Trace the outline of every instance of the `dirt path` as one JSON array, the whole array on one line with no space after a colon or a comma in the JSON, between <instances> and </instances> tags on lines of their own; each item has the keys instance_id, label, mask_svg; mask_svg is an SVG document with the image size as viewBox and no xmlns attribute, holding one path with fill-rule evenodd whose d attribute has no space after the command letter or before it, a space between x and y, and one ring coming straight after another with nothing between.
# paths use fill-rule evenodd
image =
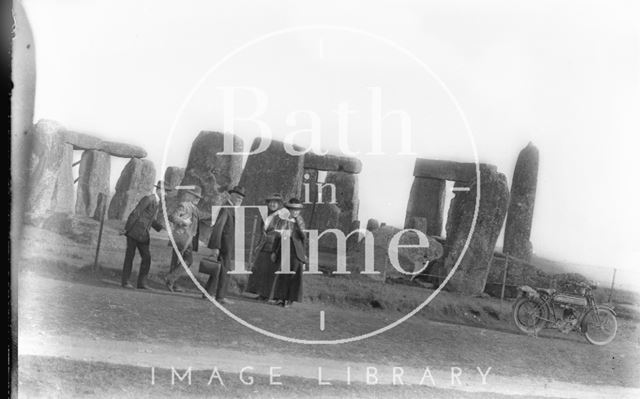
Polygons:
<instances>
[{"instance_id":1,"label":"dirt path","mask_svg":"<svg viewBox=\"0 0 640 399\"><path fill-rule=\"evenodd\" d=\"M270 375L272 367L279 367L276 373L286 376L314 379L326 383L347 382L360 383L394 384L393 373L395 364L353 362L275 353L248 356L242 351L201 347L179 347L163 344L138 343L100 339L93 340L64 336L49 336L42 334L35 336L19 336L19 355L56 357L72 360L107 363L145 367L149 367L149 383L151 383L151 367L170 369L174 368L182 375L187 368L194 370L213 370L215 366L222 372L239 373L244 367L252 367L246 371L251 374ZM554 397L597 398L607 397L628 398L640 398L640 389L600 385L596 386L534 378L510 377L493 375L490 370L479 370L485 375L484 380L480 373L462 372L458 379L452 378L452 373L457 375L457 370L429 368L429 377L425 377L426 368L402 367L402 376L397 369L395 384L424 385L470 392L496 393L510 395ZM371 376L367 381L367 368L372 376L375 367L375 380Z\"/></svg>"},{"instance_id":2,"label":"dirt path","mask_svg":"<svg viewBox=\"0 0 640 399\"><path fill-rule=\"evenodd\" d=\"M56 274L33 268L20 274L19 299L20 352L24 356L35 356L124 365L165 368L219 369L236 373L246 366L252 366L256 375L268 374L270 366L282 367L281 374L318 380L318 367L322 367L323 380L343 382L347 379L347 367L351 367L351 381L366 381L366 367L376 367L380 384L390 384L394 365L402 367L404 384L420 384L427 366L437 387L455 392L502 393L557 397L638 397L640 353L637 343L637 327L623 325L618 337L610 346L598 347L588 345L580 336L546 333L537 339L517 333L507 322L501 331L436 322L420 315L381 335L355 343L325 346L295 345L263 336L240 325L209 303L194 295L175 295L162 289L147 291L121 289L114 279L89 277L81 273ZM403 314L392 309L363 311L329 303L304 303L285 309L241 299L229 308L244 319L267 330L308 339L335 339L370 331L397 319ZM461 369L460 384L451 385L451 368ZM327 329L320 331L318 314L326 311ZM491 366L486 385L482 384L478 366L483 373ZM432 381L427 377L423 382L430 387Z\"/></svg>"}]
</instances>

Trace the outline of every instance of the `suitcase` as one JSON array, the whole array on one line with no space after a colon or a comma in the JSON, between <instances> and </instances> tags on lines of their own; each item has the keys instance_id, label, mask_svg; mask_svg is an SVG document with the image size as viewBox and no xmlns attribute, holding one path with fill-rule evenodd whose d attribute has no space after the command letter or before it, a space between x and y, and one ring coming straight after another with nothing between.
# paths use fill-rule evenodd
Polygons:
<instances>
[{"instance_id":1,"label":"suitcase","mask_svg":"<svg viewBox=\"0 0 640 399\"><path fill-rule=\"evenodd\" d=\"M221 266L221 262L213 257L206 257L201 259L199 266L199 272L205 274L217 276L220 270Z\"/></svg>"}]
</instances>

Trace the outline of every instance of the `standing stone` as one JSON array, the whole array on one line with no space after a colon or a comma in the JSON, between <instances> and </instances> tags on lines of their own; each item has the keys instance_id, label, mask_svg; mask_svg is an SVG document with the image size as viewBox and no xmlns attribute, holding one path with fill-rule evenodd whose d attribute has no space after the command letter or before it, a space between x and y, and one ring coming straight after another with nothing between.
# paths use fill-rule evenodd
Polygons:
<instances>
[{"instance_id":1,"label":"standing stone","mask_svg":"<svg viewBox=\"0 0 640 399\"><path fill-rule=\"evenodd\" d=\"M73 168L73 149L71 145L63 144L62 159L55 184L51 206L51 210L55 212L69 213L73 213L74 207L74 182L72 166Z\"/></svg>"},{"instance_id":2,"label":"standing stone","mask_svg":"<svg viewBox=\"0 0 640 399\"><path fill-rule=\"evenodd\" d=\"M506 222L503 249L504 253L529 262L531 256L531 249L530 236L536 195L539 155L538 149L530 142L519 154L514 171L512 182L510 203Z\"/></svg>"},{"instance_id":3,"label":"standing stone","mask_svg":"<svg viewBox=\"0 0 640 399\"><path fill-rule=\"evenodd\" d=\"M172 189L181 184L182 181L185 175L185 168L182 168L174 166L169 166L165 171L164 176L165 188ZM175 191L171 192L166 195L175 194Z\"/></svg>"},{"instance_id":4,"label":"standing stone","mask_svg":"<svg viewBox=\"0 0 640 399\"><path fill-rule=\"evenodd\" d=\"M236 185L242 172L242 155L222 155L225 140L230 140L234 152L243 152L243 140L235 135L209 131L201 131L192 144L186 169L180 185L185 186L197 185L201 188L203 197L197 207L204 212L210 213L213 206L223 205L227 197L227 190ZM200 236L202 240L207 240L211 230L211 221L200 223ZM177 196L178 203L184 200L184 192L178 191ZM172 207L170 197L167 201L168 208Z\"/></svg>"},{"instance_id":5,"label":"standing stone","mask_svg":"<svg viewBox=\"0 0 640 399\"><path fill-rule=\"evenodd\" d=\"M336 190L336 204L340 210L339 219L337 227L346 234L351 232L352 223L358 219L359 202L358 193L358 176L354 174L342 172L328 172L325 182L334 185Z\"/></svg>"},{"instance_id":6,"label":"standing stone","mask_svg":"<svg viewBox=\"0 0 640 399\"><path fill-rule=\"evenodd\" d=\"M304 166L304 156L292 155L286 152L283 143L272 139L269 147L264 151L249 156L240 180L240 185L245 187L247 193L243 205L264 205L264 199L269 195L275 192L281 193L285 201L293 197L300 198ZM252 151L258 149L262 138L255 139L252 145Z\"/></svg>"},{"instance_id":7,"label":"standing stone","mask_svg":"<svg viewBox=\"0 0 640 399\"><path fill-rule=\"evenodd\" d=\"M255 154L249 155L239 183L247 192L242 205L265 205L264 199L274 193L280 193L286 201L293 197L305 200L301 196L301 191L304 169L304 155L291 155L285 151L284 142L272 140L266 150ZM259 216L255 209L248 209L246 213L245 238L245 245L248 251L250 245L253 220ZM252 144L251 151L258 150L263 138L257 137ZM310 206L305 203L305 208Z\"/></svg>"},{"instance_id":8,"label":"standing stone","mask_svg":"<svg viewBox=\"0 0 640 399\"><path fill-rule=\"evenodd\" d=\"M185 172L185 168L182 168L174 166L170 166L165 170L164 177L164 186L165 190L164 195L160 197L161 203L160 210L157 216L156 221L166 228L167 222L169 218L168 216L176 209L179 203L179 191L174 187L179 186L184 178ZM166 201L166 208L167 214L164 214L165 206L163 206L162 201ZM206 224L210 226L210 223ZM205 239L207 238L203 235Z\"/></svg>"},{"instance_id":9,"label":"standing stone","mask_svg":"<svg viewBox=\"0 0 640 399\"><path fill-rule=\"evenodd\" d=\"M132 158L126 165L121 174L116 185L116 191L110 203L108 214L109 219L125 220L138 203L142 197L153 192L155 183L156 173L154 164L149 160L136 158Z\"/></svg>"},{"instance_id":10,"label":"standing stone","mask_svg":"<svg viewBox=\"0 0 640 399\"><path fill-rule=\"evenodd\" d=\"M504 175L493 170L481 168L481 193L478 214L473 234L470 239L468 247L447 287L451 291L472 295L480 295L484 290L496 242L505 218L509 200L508 184ZM458 260L468 239L473 219L476 202L476 181L468 185L470 191L457 191L451 203L447 225L447 237L446 242L447 252L444 262L444 273L448 274L453 268ZM468 183L456 183L455 187L465 187Z\"/></svg>"},{"instance_id":11,"label":"standing stone","mask_svg":"<svg viewBox=\"0 0 640 399\"><path fill-rule=\"evenodd\" d=\"M66 164L68 149L58 133L64 128L55 122L46 120L41 120L31 128L31 157L28 174L28 197L26 210L30 215L30 219L38 219L52 209L53 201L59 174Z\"/></svg>"},{"instance_id":12,"label":"standing stone","mask_svg":"<svg viewBox=\"0 0 640 399\"><path fill-rule=\"evenodd\" d=\"M359 232L350 236L347 240L347 250L355 248L358 243L362 237L363 237L361 232L359 231ZM360 230L361 226L361 224L359 220L354 220L351 224L349 231L352 232L352 231Z\"/></svg>"},{"instance_id":13,"label":"standing stone","mask_svg":"<svg viewBox=\"0 0 640 399\"><path fill-rule=\"evenodd\" d=\"M405 229L413 229L418 230L425 234L426 235L428 235L428 226L427 217L422 217L415 216L408 218L405 222Z\"/></svg>"},{"instance_id":14,"label":"standing stone","mask_svg":"<svg viewBox=\"0 0 640 399\"><path fill-rule=\"evenodd\" d=\"M80 162L75 211L78 215L92 216L95 214L98 203L98 197L100 193L110 194L110 177L111 159L110 155L104 152L95 150L88 150L83 152Z\"/></svg>"},{"instance_id":15,"label":"standing stone","mask_svg":"<svg viewBox=\"0 0 640 399\"><path fill-rule=\"evenodd\" d=\"M426 234L433 236L441 236L442 232L444 211L446 181L438 179L415 177L412 185L408 202L404 226L405 229L412 228L417 228L414 224L417 218L422 218L426 219Z\"/></svg>"},{"instance_id":16,"label":"standing stone","mask_svg":"<svg viewBox=\"0 0 640 399\"><path fill-rule=\"evenodd\" d=\"M300 200L303 202L304 206L301 215L305 222L308 228L317 228L312 226L314 226L315 206L318 195L318 188L317 184L318 180L318 170L305 168L303 172L303 181Z\"/></svg>"}]
</instances>

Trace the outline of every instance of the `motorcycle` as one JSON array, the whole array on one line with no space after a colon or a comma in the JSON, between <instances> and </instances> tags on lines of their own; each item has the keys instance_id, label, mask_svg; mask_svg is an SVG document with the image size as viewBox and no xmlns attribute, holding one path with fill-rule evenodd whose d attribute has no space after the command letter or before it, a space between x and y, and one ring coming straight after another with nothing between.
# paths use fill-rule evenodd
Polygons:
<instances>
[{"instance_id":1,"label":"motorcycle","mask_svg":"<svg viewBox=\"0 0 640 399\"><path fill-rule=\"evenodd\" d=\"M535 335L544 328L555 328L566 334L573 330L582 334L588 342L594 345L606 345L614 339L617 331L616 312L610 307L597 304L592 292L597 288L597 284L578 283L579 292L581 296L559 293L555 289L533 288L525 285L518 288L518 298L513 307L513 316L516 326L525 333Z\"/></svg>"}]
</instances>

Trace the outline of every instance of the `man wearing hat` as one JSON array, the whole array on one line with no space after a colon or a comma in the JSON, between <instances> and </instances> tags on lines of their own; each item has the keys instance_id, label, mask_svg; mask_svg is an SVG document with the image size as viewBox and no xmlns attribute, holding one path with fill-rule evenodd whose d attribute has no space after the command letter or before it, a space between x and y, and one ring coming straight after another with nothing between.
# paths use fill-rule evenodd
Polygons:
<instances>
[{"instance_id":1,"label":"man wearing hat","mask_svg":"<svg viewBox=\"0 0 640 399\"><path fill-rule=\"evenodd\" d=\"M210 214L200 210L197 205L202 198L200 186L195 186L182 193L183 200L169 217L169 221L174 225L171 231L176 246L182 257L187 267L191 266L193 259L193 251L198 252L199 240L199 227L200 221L206 220L211 218ZM165 283L170 291L183 291L175 283L181 276L185 274L185 270L179 262L178 256L174 249L171 262L170 271L165 280Z\"/></svg>"},{"instance_id":2,"label":"man wearing hat","mask_svg":"<svg viewBox=\"0 0 640 399\"><path fill-rule=\"evenodd\" d=\"M235 213L233 209L226 207L222 207L218 215L209 240L208 248L212 249L212 257L221 259L221 267L218 275L211 275L208 280L206 285L206 289L209 294L215 297L218 302L230 304L231 301L225 299L229 277L228 274L232 267L232 259L234 255L235 247ZM245 196L245 191L243 187L237 186L228 191L229 196L227 206L236 207L240 206Z\"/></svg>"},{"instance_id":3,"label":"man wearing hat","mask_svg":"<svg viewBox=\"0 0 640 399\"><path fill-rule=\"evenodd\" d=\"M137 249L141 257L141 263L137 281L137 288L142 289L147 289L146 282L146 277L150 269L151 257L149 248L150 240L149 230L152 226L156 231L160 231L164 227L156 219L159 208L159 199L162 188L162 182L158 180L153 193L143 197L128 217L125 227L121 234L126 236L127 242L121 282L123 288L133 288L129 282L132 266L134 256Z\"/></svg>"}]
</instances>

